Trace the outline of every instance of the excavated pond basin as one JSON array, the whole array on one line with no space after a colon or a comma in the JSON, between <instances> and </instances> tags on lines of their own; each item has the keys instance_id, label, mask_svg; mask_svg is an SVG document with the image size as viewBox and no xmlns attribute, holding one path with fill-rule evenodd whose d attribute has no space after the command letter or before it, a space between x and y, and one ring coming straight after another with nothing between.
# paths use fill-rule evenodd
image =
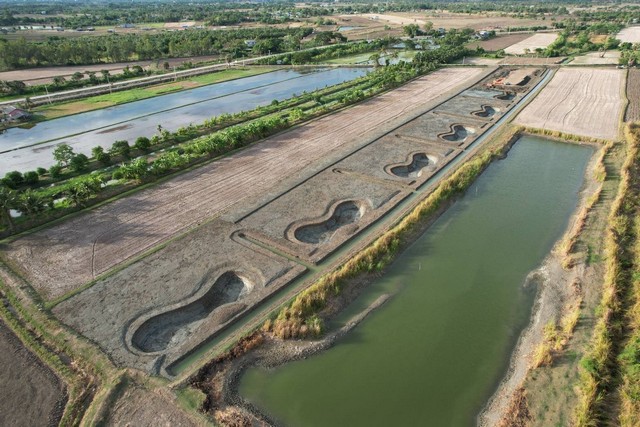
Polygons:
<instances>
[{"instance_id":1,"label":"excavated pond basin","mask_svg":"<svg viewBox=\"0 0 640 427\"><path fill-rule=\"evenodd\" d=\"M320 244L328 242L336 231L346 225L357 222L362 216L365 209L364 204L354 201L346 201L337 205L329 218L320 222L303 226L299 228L295 231L295 236L299 241L312 244Z\"/></svg>"},{"instance_id":2,"label":"excavated pond basin","mask_svg":"<svg viewBox=\"0 0 640 427\"><path fill-rule=\"evenodd\" d=\"M136 331L133 336L132 341L136 347L144 352L154 352L164 350L185 340L189 334L194 332L206 317L214 311L232 311L226 315L233 314L244 307L233 307L232 304L239 300L242 296L251 291L252 285L248 280L237 273L230 271L223 274L211 284L207 283L208 279L203 279L203 286L209 286L208 290L200 297L184 305L152 317L145 321Z\"/></svg>"},{"instance_id":3,"label":"excavated pond basin","mask_svg":"<svg viewBox=\"0 0 640 427\"><path fill-rule=\"evenodd\" d=\"M566 228L571 213L575 210L587 163L593 151L588 147L564 144L533 137L522 137L505 159L492 164L457 203L446 212L409 248L399 257L382 278L373 283L332 326L337 326L366 307L381 294L392 293L393 297L326 352L270 371L250 369L241 380L240 393L270 416L286 425L323 426L380 426L403 425L456 426L474 424L476 416L506 371L509 357L519 334L528 321L534 297L534 283L525 286L527 275L540 264Z\"/></svg>"}]
</instances>

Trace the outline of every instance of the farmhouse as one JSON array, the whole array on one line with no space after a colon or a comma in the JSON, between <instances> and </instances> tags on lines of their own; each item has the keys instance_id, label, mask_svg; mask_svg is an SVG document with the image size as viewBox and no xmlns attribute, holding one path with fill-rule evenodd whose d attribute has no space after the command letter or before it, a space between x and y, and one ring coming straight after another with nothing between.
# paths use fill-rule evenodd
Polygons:
<instances>
[{"instance_id":1,"label":"farmhouse","mask_svg":"<svg viewBox=\"0 0 640 427\"><path fill-rule=\"evenodd\" d=\"M16 122L20 121L27 120L31 117L30 113L24 110L15 107L11 105L6 106L0 106L0 122Z\"/></svg>"}]
</instances>

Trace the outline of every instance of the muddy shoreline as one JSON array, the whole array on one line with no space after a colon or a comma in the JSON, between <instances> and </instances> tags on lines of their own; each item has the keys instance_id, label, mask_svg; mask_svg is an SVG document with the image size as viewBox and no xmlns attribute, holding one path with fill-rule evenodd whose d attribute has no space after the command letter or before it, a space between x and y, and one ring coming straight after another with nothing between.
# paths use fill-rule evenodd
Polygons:
<instances>
[{"instance_id":1,"label":"muddy shoreline","mask_svg":"<svg viewBox=\"0 0 640 427\"><path fill-rule=\"evenodd\" d=\"M557 248L571 232L582 207L586 205L589 198L597 191L600 183L594 178L600 151L605 147L593 144L589 144L600 148L594 152L585 173L584 182L577 207L569 220L565 231L552 250L539 267L529 274L523 286L530 286L533 282L537 287L536 294L529 323L522 331L511 354L508 369L491 397L477 417L477 425L481 427L504 425L508 413L517 401L521 400L521 389L531 368L531 356L543 339L543 328L549 321L559 321L565 307L581 298L581 291L571 284L581 284L588 286L584 281L597 279L588 273L584 261L569 269L563 268L563 256Z\"/></svg>"},{"instance_id":2,"label":"muddy shoreline","mask_svg":"<svg viewBox=\"0 0 640 427\"><path fill-rule=\"evenodd\" d=\"M276 426L280 426L279 422L271 416L241 396L239 392L239 384L243 374L248 368L257 367L267 369L272 369L293 361L301 360L331 348L339 339L348 333L367 317L371 313L380 307L391 297L388 293L379 297L364 310L347 321L344 326L328 334L320 340L284 340L266 336L260 346L238 358L232 360L219 372L222 378L217 376L218 380L222 380L220 398L223 405L227 408L231 407L237 409L233 417L242 424L246 423Z\"/></svg>"}]
</instances>

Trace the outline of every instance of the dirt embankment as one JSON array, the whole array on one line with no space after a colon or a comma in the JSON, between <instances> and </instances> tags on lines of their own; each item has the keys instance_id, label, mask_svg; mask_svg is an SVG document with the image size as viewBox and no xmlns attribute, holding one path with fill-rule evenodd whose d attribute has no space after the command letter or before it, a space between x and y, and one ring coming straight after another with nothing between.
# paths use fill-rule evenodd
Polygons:
<instances>
[{"instance_id":1,"label":"dirt embankment","mask_svg":"<svg viewBox=\"0 0 640 427\"><path fill-rule=\"evenodd\" d=\"M64 383L32 353L26 348L4 323L0 320L0 382L2 386L0 390L0 426L57 426L62 416L67 400L67 393Z\"/></svg>"}]
</instances>

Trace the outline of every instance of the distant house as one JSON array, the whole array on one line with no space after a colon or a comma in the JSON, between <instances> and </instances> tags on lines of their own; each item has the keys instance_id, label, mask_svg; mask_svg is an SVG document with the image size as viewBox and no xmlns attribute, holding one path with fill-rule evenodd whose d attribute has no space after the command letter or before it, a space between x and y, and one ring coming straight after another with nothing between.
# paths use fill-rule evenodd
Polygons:
<instances>
[{"instance_id":1,"label":"distant house","mask_svg":"<svg viewBox=\"0 0 640 427\"><path fill-rule=\"evenodd\" d=\"M24 110L14 107L16 106L8 105L6 106L0 106L0 121L5 122L15 122L27 120L31 117L30 113Z\"/></svg>"},{"instance_id":2,"label":"distant house","mask_svg":"<svg viewBox=\"0 0 640 427\"><path fill-rule=\"evenodd\" d=\"M255 46L256 42L256 40L245 40L244 42L247 47L252 48Z\"/></svg>"}]
</instances>

